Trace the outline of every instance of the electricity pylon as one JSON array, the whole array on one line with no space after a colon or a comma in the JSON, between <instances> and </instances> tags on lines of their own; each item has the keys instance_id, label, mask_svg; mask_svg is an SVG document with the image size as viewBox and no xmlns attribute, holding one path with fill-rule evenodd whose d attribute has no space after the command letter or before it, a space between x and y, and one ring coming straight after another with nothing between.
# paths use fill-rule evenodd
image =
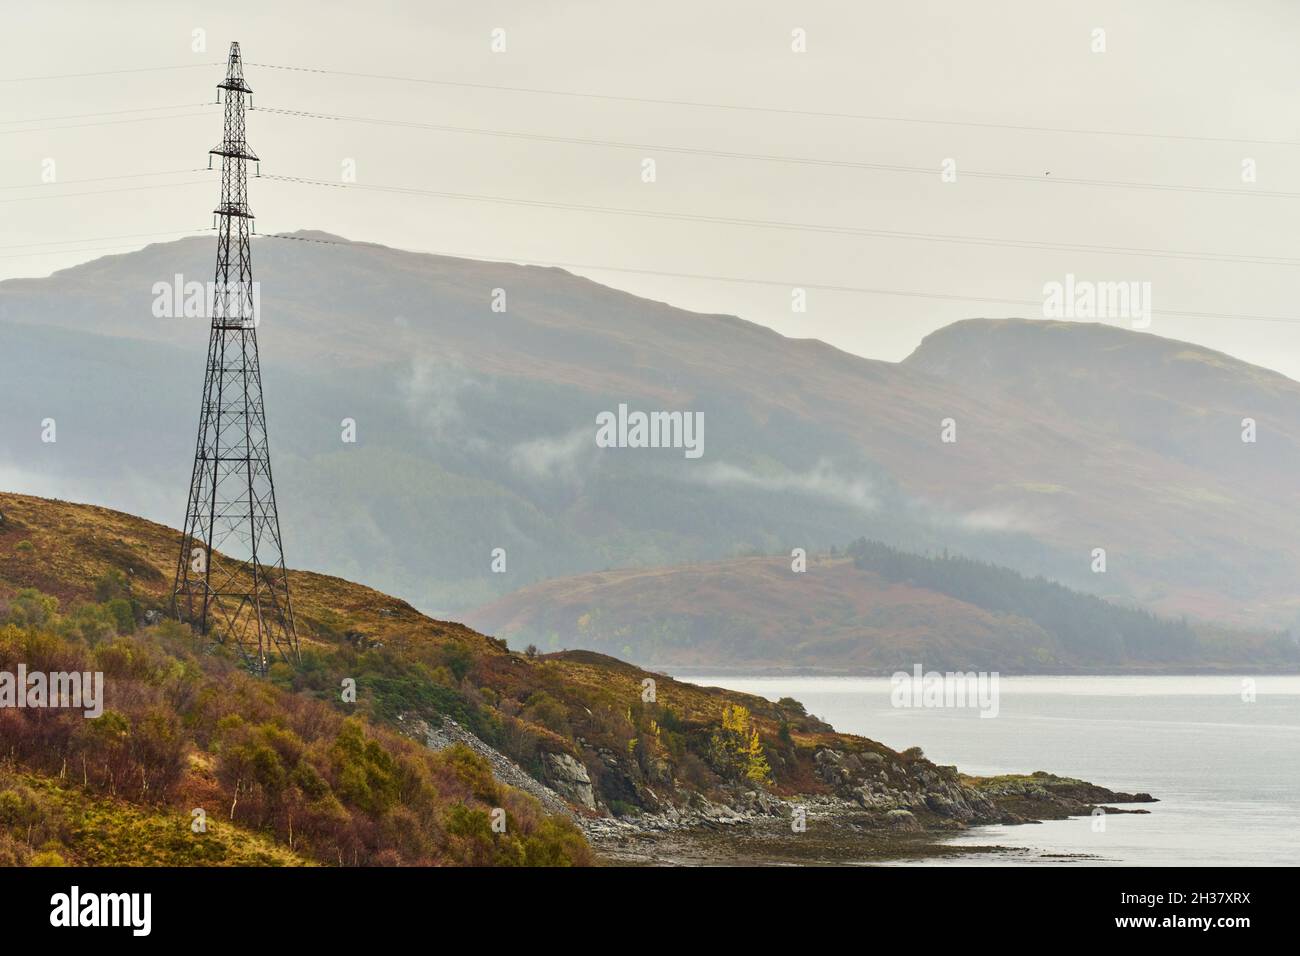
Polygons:
<instances>
[{"instance_id":1,"label":"electricity pylon","mask_svg":"<svg viewBox=\"0 0 1300 956\"><path fill-rule=\"evenodd\" d=\"M253 93L245 81L238 42L231 44L225 80L217 88L225 93L224 140L209 153L221 161L221 200L214 212L218 244L209 343L199 427L184 532L174 585L176 615L219 644L235 643L248 669L263 676L276 658L296 666L299 652L284 561L267 436L256 334L258 295L252 276L250 237L253 220L247 197L247 163L259 161L245 140L245 97Z\"/></svg>"}]
</instances>

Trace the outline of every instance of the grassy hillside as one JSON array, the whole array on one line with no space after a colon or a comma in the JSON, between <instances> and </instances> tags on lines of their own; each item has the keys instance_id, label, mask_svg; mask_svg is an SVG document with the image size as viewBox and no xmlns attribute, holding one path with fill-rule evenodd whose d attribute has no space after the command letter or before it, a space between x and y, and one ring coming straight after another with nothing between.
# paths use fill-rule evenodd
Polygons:
<instances>
[{"instance_id":1,"label":"grassy hillside","mask_svg":"<svg viewBox=\"0 0 1300 956\"><path fill-rule=\"evenodd\" d=\"M200 835L193 830L194 819L187 810L162 804L140 804L70 784L67 779L24 771L0 770L0 866L295 866L310 865L310 861L266 835L215 816Z\"/></svg>"},{"instance_id":2,"label":"grassy hillside","mask_svg":"<svg viewBox=\"0 0 1300 956\"><path fill-rule=\"evenodd\" d=\"M479 654L497 649L466 629L426 622L401 602L328 578L294 576L303 627L305 667L294 673L282 664L269 682L245 674L228 649L208 647L175 621L144 625L165 602L167 554L180 544L174 532L115 512L0 494L0 670L104 672L107 698L103 715L94 721L70 710L0 709L0 734L9 775L0 798L0 838L11 858L29 862L221 863L314 861L329 864L554 864L591 862L585 841L567 817L546 814L534 798L494 782L488 763L463 747L434 752L398 733L403 719L446 711L475 726L490 718L457 684ZM339 689L345 676L358 681L358 703L343 704ZM192 833L189 814L197 806L211 822L205 834ZM258 835L237 853L224 849L235 832ZM505 809L506 833L491 830L492 809ZM105 828L98 850L83 838L91 827ZM48 831L39 841L22 831L24 820Z\"/></svg>"},{"instance_id":3,"label":"grassy hillside","mask_svg":"<svg viewBox=\"0 0 1300 956\"><path fill-rule=\"evenodd\" d=\"M835 808L828 836L845 859L898 852L899 842L977 824L1089 813L1095 802L1149 801L1150 797L1094 788L1059 794L1021 777L993 790L927 760L917 747L899 753L869 739L837 733L790 698L776 701L676 681L595 652L523 653L458 624L430 620L399 600L335 577L289 572L303 647L300 668L277 663L266 680L247 675L232 653L164 616L178 533L138 518L96 507L0 492L0 671L99 671L105 675L104 713L92 720L71 709L0 708L0 861L33 864L582 865L597 860L575 819L657 814L651 829L746 818L789 836L785 798ZM454 719L460 738L440 750L430 747L430 728L448 728ZM195 807L206 814L206 834L189 827ZM357 686L354 703L339 692L351 681ZM608 836L608 820L591 832Z\"/></svg>"},{"instance_id":4,"label":"grassy hillside","mask_svg":"<svg viewBox=\"0 0 1300 956\"><path fill-rule=\"evenodd\" d=\"M603 656L580 652L531 658L458 624L430 620L400 601L347 581L304 572L289 573L305 661L297 672L278 664L265 682L246 675L227 648L211 647L174 621L145 624L165 607L178 535L170 529L107 509L0 493L0 669L99 670L106 674L106 713L96 721L68 711L0 710L6 767L103 800L121 800L170 820L201 806L209 816L255 832L307 859L323 863L583 863L591 859L581 836L563 816L548 815L533 798L495 783L486 762L462 747L434 753L403 735L419 721L450 717L545 781L549 754L573 756L589 773L600 812L642 812L704 796L720 799L760 782L779 794L827 792L814 771L814 752L827 745L903 759L877 743L836 734L798 706L680 683ZM140 849L140 861L167 860L173 833ZM510 836L499 840L488 828L493 807L506 808ZM347 677L358 684L356 703L342 702L339 688ZM647 678L658 683L655 700L645 699Z\"/></svg>"}]
</instances>

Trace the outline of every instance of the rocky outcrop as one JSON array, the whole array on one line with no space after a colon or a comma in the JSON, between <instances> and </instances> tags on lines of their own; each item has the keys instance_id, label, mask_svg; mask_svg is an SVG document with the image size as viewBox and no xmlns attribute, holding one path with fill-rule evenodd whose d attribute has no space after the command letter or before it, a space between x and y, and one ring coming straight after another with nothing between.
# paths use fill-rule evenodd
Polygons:
<instances>
[{"instance_id":1,"label":"rocky outcrop","mask_svg":"<svg viewBox=\"0 0 1300 956\"><path fill-rule=\"evenodd\" d=\"M885 821L892 829L915 832L923 829L920 822L911 811L903 809L893 809L886 812L884 816Z\"/></svg>"},{"instance_id":2,"label":"rocky outcrop","mask_svg":"<svg viewBox=\"0 0 1300 956\"><path fill-rule=\"evenodd\" d=\"M608 809L599 801L588 768L568 753L545 753L541 759L545 783L537 781L513 761L450 718L444 717L438 726L411 716L400 718L409 734L423 740L432 749L443 749L459 742L487 759L497 780L536 796L551 812L562 812L574 819L592 839L617 839L636 833L723 828L791 814L790 805L761 788L738 789L733 802L714 802L698 792L656 791L646 785L634 783L614 752L602 749L593 752L601 762L602 790L607 793L620 782L627 787L628 794L653 809L619 817L574 812L574 806L598 812Z\"/></svg>"},{"instance_id":3,"label":"rocky outcrop","mask_svg":"<svg viewBox=\"0 0 1300 956\"><path fill-rule=\"evenodd\" d=\"M818 748L813 757L813 774L827 792L779 798L759 785L729 785L709 795L680 786L666 764L663 772L647 776L608 748L592 748L580 740L587 762L563 751L541 754L541 782L449 717L436 726L409 716L402 719L409 732L437 750L459 742L486 758L498 780L536 796L549 811L568 814L602 852L623 852L643 839L685 839L690 834L724 833L734 827L748 827L754 832L785 832L796 815L841 830L848 847L872 840L916 840L913 834L938 833L989 823L1016 823L1088 814L1098 809L1108 813L1146 813L1103 805L1152 801L1150 795L1119 793L1081 781L1043 773L982 779L959 776L956 768L886 751Z\"/></svg>"},{"instance_id":4,"label":"rocky outcrop","mask_svg":"<svg viewBox=\"0 0 1300 956\"><path fill-rule=\"evenodd\" d=\"M666 834L684 832L726 831L732 828L790 817L797 804L780 799L759 788L737 793L731 803L714 802L698 792L691 791L681 806L663 801L659 811L618 817L595 818L582 821L583 829L597 847L606 847L628 839L649 834Z\"/></svg>"},{"instance_id":5,"label":"rocky outcrop","mask_svg":"<svg viewBox=\"0 0 1300 956\"><path fill-rule=\"evenodd\" d=\"M1028 819L1056 819L1089 814L1098 809L1108 813L1148 813L1143 809L1122 809L1103 805L1111 803L1145 803L1158 802L1150 794L1117 792L1077 779L1060 777L1041 771L1029 775L986 778L975 781L978 792L994 803L1016 823Z\"/></svg>"},{"instance_id":6,"label":"rocky outcrop","mask_svg":"<svg viewBox=\"0 0 1300 956\"><path fill-rule=\"evenodd\" d=\"M572 818L578 817L566 799L554 790L535 779L513 761L450 718L445 717L436 725L415 717L404 716L399 718L407 734L423 741L430 749L441 750L456 744L462 744L487 760L496 780L535 796L549 812L562 813Z\"/></svg>"},{"instance_id":7,"label":"rocky outcrop","mask_svg":"<svg viewBox=\"0 0 1300 956\"><path fill-rule=\"evenodd\" d=\"M884 755L870 750L859 753L847 753L824 747L816 752L814 759L815 773L836 795L852 801L863 809L888 814L896 810L906 810L914 818L913 810L927 810L939 817L962 823L996 822L1004 816L993 802L978 792L957 782L957 770L952 767L938 767L927 761L902 762L885 760Z\"/></svg>"},{"instance_id":8,"label":"rocky outcrop","mask_svg":"<svg viewBox=\"0 0 1300 956\"><path fill-rule=\"evenodd\" d=\"M592 810L596 809L597 805L591 779L585 766L568 753L545 753L542 758L543 770L546 781L552 788L573 802Z\"/></svg>"},{"instance_id":9,"label":"rocky outcrop","mask_svg":"<svg viewBox=\"0 0 1300 956\"><path fill-rule=\"evenodd\" d=\"M817 752L814 761L816 776L841 798L852 801L865 810L885 816L882 822L894 827L900 818L894 811L907 811L914 819L923 818L921 825L935 829L949 829L991 823L1020 823L1032 819L1055 818L1088 814L1103 802L1126 803L1151 801L1150 795L1118 793L1084 782L1040 773L1025 777L1008 777L985 780L960 777L955 767L935 765L924 759L906 760L890 759L874 751L851 753L825 748Z\"/></svg>"}]
</instances>

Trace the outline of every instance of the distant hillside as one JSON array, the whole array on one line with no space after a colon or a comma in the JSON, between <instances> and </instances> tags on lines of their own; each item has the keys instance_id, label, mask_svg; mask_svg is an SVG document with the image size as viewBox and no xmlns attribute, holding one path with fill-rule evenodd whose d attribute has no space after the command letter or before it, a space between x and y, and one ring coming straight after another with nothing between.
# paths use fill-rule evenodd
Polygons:
<instances>
[{"instance_id":1,"label":"distant hillside","mask_svg":"<svg viewBox=\"0 0 1300 956\"><path fill-rule=\"evenodd\" d=\"M1028 578L1012 570L955 555L919 556L860 538L847 549L858 572L878 575L886 581L927 589L994 614L1029 621L1046 633L1072 667L1143 670L1163 667L1179 669L1300 669L1300 640L1289 632L1232 632L1182 619L1163 618L1143 609L1114 605L1091 595L1076 592L1041 577Z\"/></svg>"},{"instance_id":2,"label":"distant hillside","mask_svg":"<svg viewBox=\"0 0 1300 956\"><path fill-rule=\"evenodd\" d=\"M261 344L270 434L289 561L371 583L434 614L455 614L552 577L720 560L752 553L821 552L860 535L914 552L951 550L1166 614L1260 627L1289 626L1300 612L1300 516L1293 478L1300 463L1300 385L1206 349L1141 333L1077 323L972 320L935 333L903 364L865 360L814 341L790 339L733 316L695 314L621 292L559 270L418 254L316 233L255 241L253 266L262 286ZM168 523L180 522L191 463L207 330L203 320L154 317L154 284L211 277L213 242L196 237L111 256L43 278L0 282L0 408L0 485L104 503ZM704 455L695 461L674 450L596 448L595 416L625 403L632 409L697 411L704 415ZM1090 574L1090 553L1107 548L1108 574ZM1258 420L1258 443L1240 442L1242 417ZM57 444L40 441L46 418L57 421ZM356 421L356 443L341 442L343 419ZM956 442L940 441L945 419L955 421ZM506 294L506 312L491 310L495 288ZM493 572L491 554L502 548L505 571Z\"/></svg>"},{"instance_id":3,"label":"distant hillside","mask_svg":"<svg viewBox=\"0 0 1300 956\"><path fill-rule=\"evenodd\" d=\"M1041 579L1029 579L1007 569L955 557L926 558L864 541L854 544L849 557L812 558L805 573L793 573L789 557L756 557L668 568L606 572L540 583L470 613L466 619L476 627L545 650L576 647L600 650L658 668L846 673L890 673L915 667L1031 673L1297 669L1300 665L1300 648L1288 637L1274 633L1229 633L1110 604Z\"/></svg>"},{"instance_id":4,"label":"distant hillside","mask_svg":"<svg viewBox=\"0 0 1300 956\"><path fill-rule=\"evenodd\" d=\"M1300 382L1203 347L1105 325L1007 319L960 321L926 337L903 364L937 377L973 395L997 397L1090 423L1121 441L1157 450L1164 456L1227 478L1280 502L1296 501L1298 492L1290 476L1300 470ZM1249 417L1259 425L1255 444L1241 442L1242 419Z\"/></svg>"},{"instance_id":5,"label":"distant hillside","mask_svg":"<svg viewBox=\"0 0 1300 956\"><path fill-rule=\"evenodd\" d=\"M1131 487L1132 505L1115 507L1124 524L1105 522L1093 542L1124 562L1122 575L1143 577L1152 585L1130 594L1149 607L1171 614L1239 622L1296 624L1300 612L1300 588L1296 587L1295 551L1278 536L1300 503L1300 382L1204 347L1105 325L1008 319L961 321L927 336L903 364L958 388L975 400L1006 402L1034 409L1058 422L1074 422L1104 439L1062 452L1060 466L1085 470L1104 464L1109 485ZM1077 522L1102 500L1073 481L1026 484L1027 497ZM1244 419L1252 421L1255 441L1243 441ZM1128 454L1137 447L1155 457L1142 462Z\"/></svg>"}]
</instances>

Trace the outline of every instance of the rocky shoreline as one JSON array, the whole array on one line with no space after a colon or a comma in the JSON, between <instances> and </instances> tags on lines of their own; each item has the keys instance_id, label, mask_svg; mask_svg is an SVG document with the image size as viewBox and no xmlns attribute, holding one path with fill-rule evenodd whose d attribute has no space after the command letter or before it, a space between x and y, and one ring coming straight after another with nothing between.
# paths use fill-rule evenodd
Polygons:
<instances>
[{"instance_id":1,"label":"rocky shoreline","mask_svg":"<svg viewBox=\"0 0 1300 956\"><path fill-rule=\"evenodd\" d=\"M408 718L408 731L435 750L461 743L487 759L499 780L533 795L550 811L564 814L577 823L602 858L613 865L846 864L1005 851L997 846L949 846L943 839L972 827L995 824L1027 824L1099 813L1149 813L1114 805L1156 803L1151 794L1116 792L1087 782L1044 773L983 778L961 775L956 768L917 760L905 765L873 751L851 753L825 746L814 757L820 793L779 795L757 786L734 786L721 801L694 791L678 792L675 801L657 799L659 810L614 816L599 802L584 764L567 754L545 754L542 762L545 784L454 721L444 717L441 726Z\"/></svg>"}]
</instances>

